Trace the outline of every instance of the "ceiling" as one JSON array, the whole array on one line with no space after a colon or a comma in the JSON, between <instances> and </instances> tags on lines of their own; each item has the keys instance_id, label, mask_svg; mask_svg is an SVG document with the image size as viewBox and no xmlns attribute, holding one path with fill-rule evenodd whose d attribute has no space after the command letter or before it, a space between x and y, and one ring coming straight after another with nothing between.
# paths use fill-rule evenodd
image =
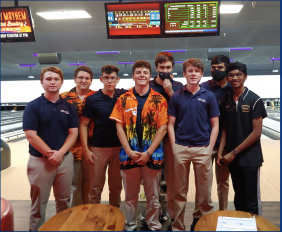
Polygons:
<instances>
[{"instance_id":1,"label":"ceiling","mask_svg":"<svg viewBox=\"0 0 282 232\"><path fill-rule=\"evenodd\" d=\"M37 80L42 68L49 65L40 65L37 58L31 53L42 53L61 52L62 60L60 64L54 65L63 70L64 76L67 80L73 78L73 73L76 66L68 66L69 62L84 62L94 71L94 78L99 78L101 65L113 64L121 70L119 75L122 79L125 71L125 65L118 65L117 62L127 61L146 60L154 67L154 59L156 54L163 50L182 49L187 49L186 53L173 53L175 60L184 60L195 57L200 59L206 64L205 75L210 76L210 61L206 61L208 48L245 47L252 47L252 50L244 51L230 51L230 58L246 64L249 75L265 75L280 74L280 61L271 62L270 57L280 57L280 1L257 1L254 9L251 1L222 1L221 4L242 4L243 8L239 14L220 14L220 36L208 37L159 38L141 39L107 39L104 5L104 1L18 1L19 6L30 6L35 26L36 42L8 43L1 44L1 80L28 80L27 76L34 75ZM37 15L36 12L57 11L62 9L69 10L85 10L93 17L89 19L69 20L46 20ZM120 51L120 54L109 54L97 55L95 51ZM175 72L182 77L182 64L175 64ZM14 1L1 1L1 7L14 6ZM20 67L16 64L37 63L37 67ZM126 70L130 75L126 78L131 78L131 71L132 65L127 65ZM272 68L279 69L279 73L273 73ZM157 71L152 71L154 76Z\"/></svg>"}]
</instances>

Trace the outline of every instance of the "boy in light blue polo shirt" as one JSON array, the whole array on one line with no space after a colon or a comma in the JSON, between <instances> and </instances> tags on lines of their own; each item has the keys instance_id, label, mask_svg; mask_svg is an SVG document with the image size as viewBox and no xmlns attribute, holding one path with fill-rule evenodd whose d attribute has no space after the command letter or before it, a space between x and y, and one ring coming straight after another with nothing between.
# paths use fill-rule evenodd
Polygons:
<instances>
[{"instance_id":1,"label":"boy in light blue polo shirt","mask_svg":"<svg viewBox=\"0 0 282 232\"><path fill-rule=\"evenodd\" d=\"M203 76L204 65L202 61L196 58L192 58L183 63L183 74L187 82L183 89L178 91L172 95L169 104L168 113L169 117L168 132L169 138L171 143L174 156L174 187L175 219L172 225L172 230L185 230L184 221L185 206L187 201L188 184L190 167L192 161L195 173L196 194L197 204L202 216L213 211L213 205L210 200L212 181L212 167L211 156L217 137L219 129L219 123L218 119L219 111L218 104L214 95L198 84ZM209 133L209 120L212 129Z\"/></svg>"}]
</instances>

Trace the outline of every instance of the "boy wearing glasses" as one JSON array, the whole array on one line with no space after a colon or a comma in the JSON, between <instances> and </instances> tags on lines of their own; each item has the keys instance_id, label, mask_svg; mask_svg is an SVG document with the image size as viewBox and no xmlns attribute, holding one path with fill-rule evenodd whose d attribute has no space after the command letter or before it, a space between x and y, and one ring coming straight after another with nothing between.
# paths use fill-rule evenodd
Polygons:
<instances>
[{"instance_id":1,"label":"boy wearing glasses","mask_svg":"<svg viewBox=\"0 0 282 232\"><path fill-rule=\"evenodd\" d=\"M116 123L117 133L123 147L119 153L121 174L125 191L125 205L126 221L124 229L128 231L137 230L137 224L136 217L138 201L138 196L140 189L141 179L143 182L146 198L146 215L145 219L150 231L160 230L162 226L159 221L159 183L164 160L162 140L166 133L167 129L167 103L164 97L150 88L149 83L151 76L151 65L143 60L135 62L132 69L132 76L135 83L135 88L122 95L118 100L111 114L110 118Z\"/></svg>"},{"instance_id":2,"label":"boy wearing glasses","mask_svg":"<svg viewBox=\"0 0 282 232\"><path fill-rule=\"evenodd\" d=\"M263 102L258 95L248 89L248 88L243 85L247 78L247 70L246 65L238 62L230 64L227 69L227 79L234 90L226 97L220 101L220 107L224 122L221 140L220 142L218 164L221 165L229 165L234 191L235 192L234 201L235 209L239 211L243 211L256 214L261 216L260 183L260 168L262 165L263 159L260 141L262 126L262 121L267 115ZM223 155L223 150L226 146L226 155Z\"/></svg>"},{"instance_id":3,"label":"boy wearing glasses","mask_svg":"<svg viewBox=\"0 0 282 232\"><path fill-rule=\"evenodd\" d=\"M89 198L91 203L100 203L101 199L101 195L105 182L105 174L108 166L109 203L109 204L119 208L121 200L120 195L122 188L122 183L119 166L119 153L121 145L118 137L117 136L116 126L115 122L109 119L111 113L119 96L128 91L124 89L117 89L116 86L119 81L118 73L119 69L112 65L106 65L101 68L101 75L100 80L105 86L93 95L87 98L81 119L79 130L83 151L84 159L90 164L91 178ZM87 138L87 128L92 117L94 121L93 136L89 144Z\"/></svg>"},{"instance_id":4,"label":"boy wearing glasses","mask_svg":"<svg viewBox=\"0 0 282 232\"><path fill-rule=\"evenodd\" d=\"M70 150L74 156L74 175L72 181L71 193L70 206L72 207L84 204L89 204L89 199L88 195L90 190L90 181L89 164L83 159L82 152L82 146L78 135L76 142ZM80 66L74 70L74 81L76 86L69 91L61 93L61 97L66 100L73 105L74 105L78 113L79 122L82 115L82 111L87 98L97 92L89 89L91 84L92 84L93 74L92 70L86 66ZM92 119L90 125L88 128L88 134L89 140L92 136L93 128L93 121Z\"/></svg>"}]
</instances>

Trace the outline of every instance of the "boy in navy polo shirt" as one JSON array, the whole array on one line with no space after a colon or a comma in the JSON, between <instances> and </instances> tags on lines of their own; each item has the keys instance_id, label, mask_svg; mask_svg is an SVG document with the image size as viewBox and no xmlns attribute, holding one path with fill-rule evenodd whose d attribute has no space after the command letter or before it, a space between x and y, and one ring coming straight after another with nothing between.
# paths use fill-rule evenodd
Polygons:
<instances>
[{"instance_id":1,"label":"boy in navy polo shirt","mask_svg":"<svg viewBox=\"0 0 282 232\"><path fill-rule=\"evenodd\" d=\"M224 126L220 143L218 164L229 165L234 191L235 192L234 201L235 209L239 211L244 211L256 214L261 215L261 209L259 175L263 160L260 140L262 128L262 121L267 115L263 102L260 97L243 85L247 77L247 70L246 65L238 62L230 64L227 69L227 74L226 78L233 88L233 92L223 99L221 100L220 105L221 113L224 120ZM222 153L226 145L226 156Z\"/></svg>"},{"instance_id":2,"label":"boy in navy polo shirt","mask_svg":"<svg viewBox=\"0 0 282 232\"><path fill-rule=\"evenodd\" d=\"M200 214L198 218L213 211L213 206L211 200L212 172L213 174L211 157L213 148L215 144L218 133L219 127L218 117L219 113L218 104L214 95L210 92L204 89L199 83L203 75L204 65L202 61L196 58L192 58L183 63L183 74L186 79L187 83L182 90L178 91L172 95L169 104L168 113L169 117L168 132L169 138L171 143L174 156L174 187L175 219L172 225L172 230L185 230L184 222L185 206L187 201L187 197L190 167L191 162L193 163L195 175L196 194L197 204ZM211 132L209 132L209 120L211 125Z\"/></svg>"},{"instance_id":3,"label":"boy in navy polo shirt","mask_svg":"<svg viewBox=\"0 0 282 232\"><path fill-rule=\"evenodd\" d=\"M167 52L161 52L155 56L155 68L159 75L149 82L150 88L154 89L158 93L162 94L169 104L170 97L173 93L183 88L183 84L179 82L173 80L171 74L173 70L175 61L171 53ZM174 181L173 170L173 154L170 142L167 133L163 139L164 155L164 174L167 187L167 210L173 223L174 217L174 209L173 186Z\"/></svg>"},{"instance_id":4,"label":"boy in navy polo shirt","mask_svg":"<svg viewBox=\"0 0 282 232\"><path fill-rule=\"evenodd\" d=\"M122 183L119 166L119 154L121 145L117 135L116 126L115 122L109 119L111 113L119 96L128 91L127 90L115 88L119 80L118 73L119 69L112 65L106 65L101 68L101 75L100 80L103 84L104 88L99 90L97 93L87 98L81 119L79 132L82 145L84 159L85 159L91 164L90 171L92 171L90 185L90 194L89 192L90 203L100 203L101 199L101 195L105 182L105 175L108 165L109 204L119 208L121 200L120 195L122 188ZM87 140L87 128L91 118L93 118L94 122L93 136L89 145Z\"/></svg>"},{"instance_id":5,"label":"boy in navy polo shirt","mask_svg":"<svg viewBox=\"0 0 282 232\"><path fill-rule=\"evenodd\" d=\"M31 188L30 194L32 203L31 202L30 231L36 231L45 223L45 212L52 185L56 203L56 212L58 213L70 207L69 206L72 179L73 175L73 155L69 150L76 141L78 134L78 118L76 110L72 105L60 97L59 91L63 83L63 74L61 70L55 67L47 67L41 71L40 80L45 92L42 96L28 103L25 109L23 117L23 127L26 137L29 142L29 147L30 157L28 163L28 177Z\"/></svg>"}]
</instances>

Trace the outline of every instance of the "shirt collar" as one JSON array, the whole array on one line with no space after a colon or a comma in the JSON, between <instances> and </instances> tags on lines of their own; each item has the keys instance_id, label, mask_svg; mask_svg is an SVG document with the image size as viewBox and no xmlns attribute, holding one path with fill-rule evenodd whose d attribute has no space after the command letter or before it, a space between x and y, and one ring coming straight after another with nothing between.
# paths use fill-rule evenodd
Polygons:
<instances>
[{"instance_id":1,"label":"shirt collar","mask_svg":"<svg viewBox=\"0 0 282 232\"><path fill-rule=\"evenodd\" d=\"M52 103L52 102L47 99L42 92L41 99L42 103L45 104L49 102ZM58 104L62 102L63 100L59 94L59 99L54 103L52 104Z\"/></svg>"},{"instance_id":2,"label":"shirt collar","mask_svg":"<svg viewBox=\"0 0 282 232\"><path fill-rule=\"evenodd\" d=\"M200 85L198 86L200 86L200 90L195 93L195 94L207 92L205 91L207 90ZM183 90L188 92L191 93L186 89L186 85L184 85Z\"/></svg>"},{"instance_id":3,"label":"shirt collar","mask_svg":"<svg viewBox=\"0 0 282 232\"><path fill-rule=\"evenodd\" d=\"M140 95L140 94L136 92L135 88L134 86L133 91L134 95L136 96L137 95L141 97L148 97L151 89L149 88L148 92L145 94L141 96Z\"/></svg>"}]
</instances>

